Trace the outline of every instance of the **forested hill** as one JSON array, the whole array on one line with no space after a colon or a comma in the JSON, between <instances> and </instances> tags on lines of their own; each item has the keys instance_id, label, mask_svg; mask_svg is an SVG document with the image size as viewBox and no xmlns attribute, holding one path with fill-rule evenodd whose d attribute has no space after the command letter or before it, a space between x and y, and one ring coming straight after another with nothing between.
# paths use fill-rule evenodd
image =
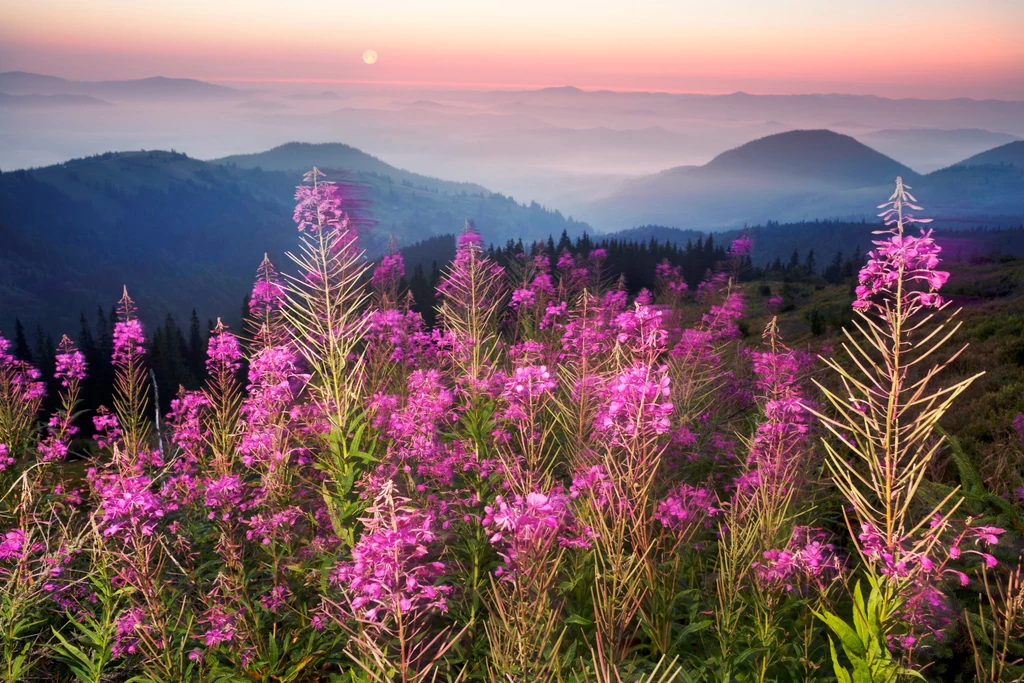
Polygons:
<instances>
[{"instance_id":1,"label":"forested hill","mask_svg":"<svg viewBox=\"0 0 1024 683\"><path fill-rule=\"evenodd\" d=\"M458 195L464 193L485 195L490 193L487 189L474 183L447 181L423 175L395 167L354 147L341 143L313 143L291 142L260 153L234 155L212 160L211 163L234 166L241 168L301 173L315 166L327 171L338 170L349 172L373 174L410 187Z\"/></svg>"},{"instance_id":2,"label":"forested hill","mask_svg":"<svg viewBox=\"0 0 1024 683\"><path fill-rule=\"evenodd\" d=\"M145 315L159 321L168 313L184 318L197 304L203 317L235 313L265 252L283 265L283 253L296 247L297 237L292 218L294 186L302 181L299 173L242 168L200 161L171 151L107 153L46 168L0 173L0 315L0 329L7 329L18 315L30 327L40 323L57 332L78 327L79 311L94 311L97 305L107 307L118 298L122 285L128 285ZM472 219L487 239L501 242L511 234L537 240L565 231L576 236L588 227L535 204L522 205L507 197L488 192L447 192L394 180L377 172L355 170L345 173L344 181L355 184L361 212L374 223L364 242L371 254L380 252L391 234L403 245L431 236L458 232L466 219Z\"/></svg>"}]
</instances>

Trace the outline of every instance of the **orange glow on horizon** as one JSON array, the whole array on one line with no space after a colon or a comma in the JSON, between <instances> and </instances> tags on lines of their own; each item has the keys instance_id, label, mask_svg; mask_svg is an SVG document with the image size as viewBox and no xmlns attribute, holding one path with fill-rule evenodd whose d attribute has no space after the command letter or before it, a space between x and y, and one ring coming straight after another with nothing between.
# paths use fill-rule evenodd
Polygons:
<instances>
[{"instance_id":1,"label":"orange glow on horizon","mask_svg":"<svg viewBox=\"0 0 1024 683\"><path fill-rule=\"evenodd\" d=\"M448 11L402 0L386 11L366 5L342 8L327 0L314 0L298 5L256 0L221 0L215 4L186 0L170 5L132 3L127 0L82 0L70 7L56 0L41 0L8 8L0 34L1 70L26 70L85 80L163 75L235 82L325 83L466 88L575 86L585 89L673 92L848 92L900 96L1024 98L1024 44L1017 35L1024 26L1024 3L990 3L983 7L968 0L909 1L895 8L882 0L824 4L797 0L773 8L753 0L736 0L730 8L708 8L704 2L638 0L628 11L615 2L521 0L514 6L482 7L467 0L450 0ZM369 45L381 55L369 79L361 55Z\"/></svg>"}]
</instances>

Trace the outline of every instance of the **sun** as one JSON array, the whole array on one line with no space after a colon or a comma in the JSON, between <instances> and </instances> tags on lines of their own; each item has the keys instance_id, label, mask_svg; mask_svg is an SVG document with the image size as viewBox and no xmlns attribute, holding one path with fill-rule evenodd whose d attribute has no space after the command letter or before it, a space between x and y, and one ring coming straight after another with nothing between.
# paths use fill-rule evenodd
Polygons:
<instances>
[{"instance_id":1,"label":"sun","mask_svg":"<svg viewBox=\"0 0 1024 683\"><path fill-rule=\"evenodd\" d=\"M377 61L378 57L377 52L371 49L364 51L362 57L363 61L368 65L372 65Z\"/></svg>"}]
</instances>

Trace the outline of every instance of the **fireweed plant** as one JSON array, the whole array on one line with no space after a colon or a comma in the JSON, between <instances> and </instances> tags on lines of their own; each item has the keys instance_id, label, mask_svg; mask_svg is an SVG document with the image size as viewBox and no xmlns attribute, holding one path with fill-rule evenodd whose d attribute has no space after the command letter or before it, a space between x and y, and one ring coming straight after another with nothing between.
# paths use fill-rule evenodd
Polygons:
<instances>
[{"instance_id":1,"label":"fireweed plant","mask_svg":"<svg viewBox=\"0 0 1024 683\"><path fill-rule=\"evenodd\" d=\"M861 275L843 359L816 361L809 351L787 347L774 317L758 343L745 344L741 328L746 305L738 270L751 250L748 238L735 240L725 261L692 290L670 263L657 267L655 289L630 297L620 276L606 272L604 252L552 254L537 246L501 266L490 259L473 224L467 224L438 286L438 325L428 328L403 289L405 265L394 242L376 265L364 258L351 190L313 168L295 194L299 247L281 272L266 258L258 266L244 325L236 332L219 321L210 334L204 388L177 391L166 416L154 411L156 391L147 368L146 331L125 289L113 338L113 405L82 415L78 394L90 368L68 337L57 348L54 415L39 415L45 388L39 373L0 339L0 671L3 681L675 681L891 681L950 666L946 648L956 643L975 652L958 674L992 682L1015 674L1022 613L1019 566L995 558L1018 541L962 503L959 492L929 478L929 464L945 456L938 420L973 378L934 388L954 357L927 366L957 329L940 290L946 279L932 233L909 234L918 206L900 180L883 213L888 229ZM92 420L96 436L86 441L77 433L82 420Z\"/></svg>"}]
</instances>

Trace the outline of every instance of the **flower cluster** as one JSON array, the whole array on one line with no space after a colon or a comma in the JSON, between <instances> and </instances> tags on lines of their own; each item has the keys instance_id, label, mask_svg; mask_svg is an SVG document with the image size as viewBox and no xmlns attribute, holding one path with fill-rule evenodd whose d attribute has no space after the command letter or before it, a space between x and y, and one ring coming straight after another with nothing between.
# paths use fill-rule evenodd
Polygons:
<instances>
[{"instance_id":1,"label":"flower cluster","mask_svg":"<svg viewBox=\"0 0 1024 683\"><path fill-rule=\"evenodd\" d=\"M755 564L755 574L759 582L765 587L774 588L782 587L788 592L799 589L803 592L812 587L822 592L828 584L841 577L844 566L844 562L833 544L828 542L828 534L820 529L799 526L794 528L790 541L785 548L768 550L763 553L764 560Z\"/></svg>"},{"instance_id":2,"label":"flower cluster","mask_svg":"<svg viewBox=\"0 0 1024 683\"><path fill-rule=\"evenodd\" d=\"M393 484L388 480L381 488L373 505L367 511L369 516L361 520L366 528L352 550L352 560L338 564L331 575L331 582L343 589L353 613L369 622L381 622L398 614L434 609L447 610L446 597L451 591L451 586L434 585L446 567L440 562L430 560L430 547L436 539L433 516L408 505L407 501L395 495Z\"/></svg>"},{"instance_id":3,"label":"flower cluster","mask_svg":"<svg viewBox=\"0 0 1024 683\"><path fill-rule=\"evenodd\" d=\"M115 620L115 627L114 638L111 654L115 658L138 653L139 641L145 631L150 630L151 626L144 609L137 607L124 610Z\"/></svg>"},{"instance_id":4,"label":"flower cluster","mask_svg":"<svg viewBox=\"0 0 1024 683\"><path fill-rule=\"evenodd\" d=\"M655 519L666 528L677 532L690 531L700 526L709 527L713 524L713 518L721 513L717 497L706 488L692 486L684 483L675 488L658 503Z\"/></svg>"},{"instance_id":5,"label":"flower cluster","mask_svg":"<svg viewBox=\"0 0 1024 683\"><path fill-rule=\"evenodd\" d=\"M295 196L296 206L294 210L293 217L299 231L318 231L327 226L338 223L343 220L342 199L337 183L319 180L323 174L317 169L313 169L304 179L308 184L304 184L297 187Z\"/></svg>"},{"instance_id":6,"label":"flower cluster","mask_svg":"<svg viewBox=\"0 0 1024 683\"><path fill-rule=\"evenodd\" d=\"M557 383L546 365L516 367L512 375L505 384L501 397L506 407L503 414L503 418L515 421L527 420L534 414L541 403L552 396Z\"/></svg>"},{"instance_id":7,"label":"flower cluster","mask_svg":"<svg viewBox=\"0 0 1024 683\"><path fill-rule=\"evenodd\" d=\"M146 341L141 322L137 319L115 322L113 337L114 351L113 360L116 365L125 365L132 360L140 357L145 354L145 345Z\"/></svg>"},{"instance_id":8,"label":"flower cluster","mask_svg":"<svg viewBox=\"0 0 1024 683\"><path fill-rule=\"evenodd\" d=\"M667 294L673 297L681 297L687 294L689 289L687 284L683 276L683 272L681 266L672 266L666 261L656 266L655 279L657 286Z\"/></svg>"},{"instance_id":9,"label":"flower cluster","mask_svg":"<svg viewBox=\"0 0 1024 683\"><path fill-rule=\"evenodd\" d=\"M152 479L146 475L127 476L100 473L93 467L88 472L89 480L98 499L100 515L99 526L105 536L129 537L135 534L150 536L154 533L159 522L174 505L163 500L155 488Z\"/></svg>"},{"instance_id":10,"label":"flower cluster","mask_svg":"<svg viewBox=\"0 0 1024 683\"><path fill-rule=\"evenodd\" d=\"M412 369L431 362L436 354L436 343L435 336L424 328L422 316L414 311L403 311L395 309L375 310L367 318L365 336L368 353L371 357L379 357L393 363Z\"/></svg>"},{"instance_id":11,"label":"flower cluster","mask_svg":"<svg viewBox=\"0 0 1024 683\"><path fill-rule=\"evenodd\" d=\"M218 321L218 325L209 339L206 366L211 375L215 375L221 372L232 373L238 370L242 356L238 339L232 334Z\"/></svg>"},{"instance_id":12,"label":"flower cluster","mask_svg":"<svg viewBox=\"0 0 1024 683\"><path fill-rule=\"evenodd\" d=\"M70 339L65 336L62 341L61 351L56 356L55 377L60 380L62 387L68 388L72 382L85 380L87 366L85 356L78 350L74 346Z\"/></svg>"},{"instance_id":13,"label":"flower cluster","mask_svg":"<svg viewBox=\"0 0 1024 683\"><path fill-rule=\"evenodd\" d=\"M496 497L494 503L485 507L485 515L482 521L483 526L491 532L490 540L506 563L496 571L496 575L515 576L517 563L537 555L543 555L554 546L570 547L589 547L588 529L577 529L569 497L559 490L546 493L532 492L524 496L516 495L510 500L500 495Z\"/></svg>"},{"instance_id":14,"label":"flower cluster","mask_svg":"<svg viewBox=\"0 0 1024 683\"><path fill-rule=\"evenodd\" d=\"M252 314L259 316L264 315L283 306L285 299L285 291L276 270L270 260L265 256L257 270L257 275L249 298L249 309Z\"/></svg>"},{"instance_id":15,"label":"flower cluster","mask_svg":"<svg viewBox=\"0 0 1024 683\"><path fill-rule=\"evenodd\" d=\"M595 429L607 435L613 443L668 433L671 426L670 418L674 407L671 401L670 380L667 366L652 367L645 365L636 365L626 370L611 380L607 387L605 402L595 421Z\"/></svg>"},{"instance_id":16,"label":"flower cluster","mask_svg":"<svg viewBox=\"0 0 1024 683\"><path fill-rule=\"evenodd\" d=\"M616 342L629 351L634 357L647 360L653 360L664 352L667 338L667 334L662 321L662 311L642 304L636 303L634 310L621 313L615 317L614 324L617 330Z\"/></svg>"},{"instance_id":17,"label":"flower cluster","mask_svg":"<svg viewBox=\"0 0 1024 683\"><path fill-rule=\"evenodd\" d=\"M382 289L397 284L405 274L404 260L401 254L396 252L396 253L385 255L377 266L373 271L371 281L374 287Z\"/></svg>"},{"instance_id":18,"label":"flower cluster","mask_svg":"<svg viewBox=\"0 0 1024 683\"><path fill-rule=\"evenodd\" d=\"M8 531L0 538L0 561L19 561L24 558L23 550L25 546L26 534L24 530L16 528Z\"/></svg>"},{"instance_id":19,"label":"flower cluster","mask_svg":"<svg viewBox=\"0 0 1024 683\"><path fill-rule=\"evenodd\" d=\"M950 273L937 270L941 248L933 239L931 230L922 230L918 237L903 234L904 226L914 223L928 223L932 220L917 218L906 210L923 210L915 204L916 200L909 192L909 186L903 185L902 178L897 178L896 189L888 202L878 207L885 210L879 215L891 229L889 238L874 242L876 249L868 253L869 261L859 272L854 309L867 310L875 306L884 311L884 307L871 300L879 294L903 297L908 303L912 302L924 307L940 307L944 300L936 293L947 281ZM909 283L923 284L925 289L911 291L897 290Z\"/></svg>"},{"instance_id":20,"label":"flower cluster","mask_svg":"<svg viewBox=\"0 0 1024 683\"><path fill-rule=\"evenodd\" d=\"M40 381L41 374L38 369L23 361L18 360L10 352L10 342L0 335L0 390L5 394L4 399L25 404L30 404L42 398L45 394L45 384Z\"/></svg>"}]
</instances>

